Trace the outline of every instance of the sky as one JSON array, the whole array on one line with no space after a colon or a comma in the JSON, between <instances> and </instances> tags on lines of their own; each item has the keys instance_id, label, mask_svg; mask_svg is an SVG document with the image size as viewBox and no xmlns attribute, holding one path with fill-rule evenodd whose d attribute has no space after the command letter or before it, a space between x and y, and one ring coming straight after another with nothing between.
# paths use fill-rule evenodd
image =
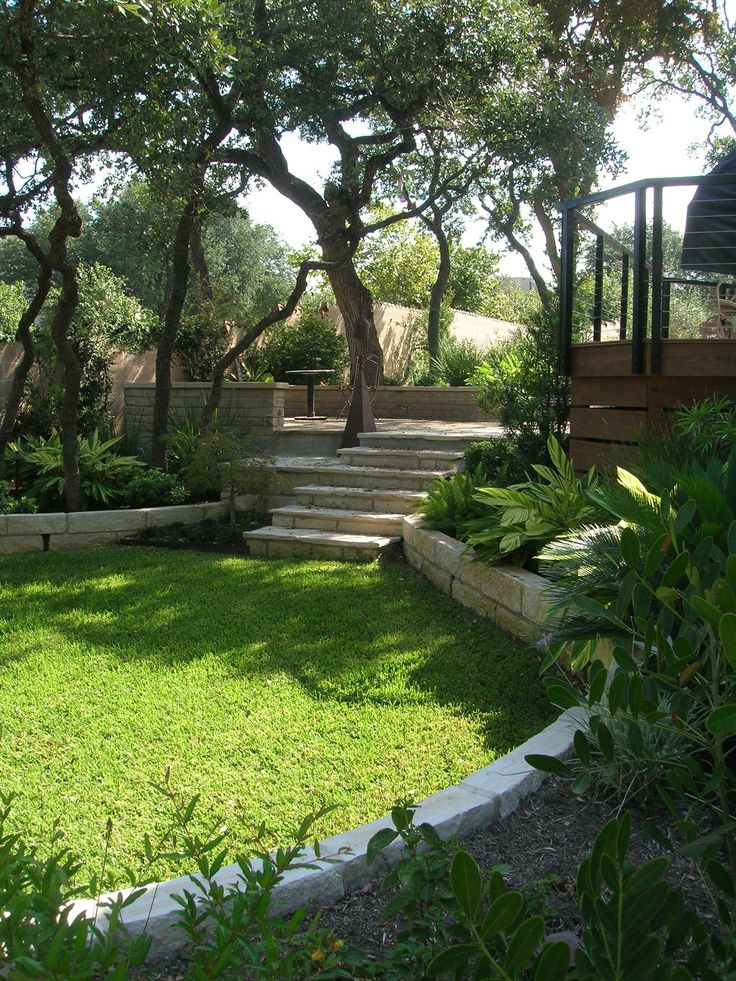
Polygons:
<instances>
[{"instance_id":1,"label":"sky","mask_svg":"<svg viewBox=\"0 0 736 981\"><path fill-rule=\"evenodd\" d=\"M696 116L695 104L675 96L660 102L645 124L641 120L642 104L633 101L625 105L620 112L614 128L616 139L629 156L625 171L610 183L603 181L601 187L616 186L649 177L697 175L705 171L703 148L710 124ZM302 212L270 187L264 187L248 194L244 200L254 221L271 223L291 247L298 247L314 240L312 226ZM282 145L294 173L310 182L321 182L328 174L333 157L331 148L304 143L292 134L284 138ZM693 192L691 188L664 190L664 219L683 230L686 207ZM629 196L608 205L599 211L602 226L633 221L633 197ZM514 253L502 256L500 267L503 274L513 276L529 275L522 258ZM464 237L465 245L474 244L483 233L482 225L478 223L469 227ZM543 243L541 236L533 241L533 254L543 264Z\"/></svg>"}]
</instances>

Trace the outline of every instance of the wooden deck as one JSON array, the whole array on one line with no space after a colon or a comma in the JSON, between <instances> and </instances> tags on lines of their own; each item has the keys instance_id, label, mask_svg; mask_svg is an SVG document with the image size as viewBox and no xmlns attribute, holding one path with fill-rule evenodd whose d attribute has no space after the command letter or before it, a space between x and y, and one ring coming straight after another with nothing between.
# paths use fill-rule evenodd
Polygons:
<instances>
[{"instance_id":1,"label":"wooden deck","mask_svg":"<svg viewBox=\"0 0 736 981\"><path fill-rule=\"evenodd\" d=\"M662 365L660 374L650 374L650 342L645 342L645 370L643 374L632 374L632 350L630 341L598 342L572 345L570 444L575 467L582 470L594 465L606 469L619 461L644 432L667 425L674 409L712 395L728 395L736 400L736 340L666 340L662 342Z\"/></svg>"}]
</instances>

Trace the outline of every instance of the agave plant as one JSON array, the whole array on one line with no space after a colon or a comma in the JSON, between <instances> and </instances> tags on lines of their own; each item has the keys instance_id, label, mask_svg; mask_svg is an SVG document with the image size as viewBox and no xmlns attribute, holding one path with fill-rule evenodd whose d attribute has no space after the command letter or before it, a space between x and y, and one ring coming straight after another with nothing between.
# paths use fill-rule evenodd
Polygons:
<instances>
[{"instance_id":1,"label":"agave plant","mask_svg":"<svg viewBox=\"0 0 736 981\"><path fill-rule=\"evenodd\" d=\"M476 548L482 560L490 563L502 560L523 566L544 545L556 538L595 520L599 515L599 509L592 495L598 485L598 478L593 468L580 478L576 477L572 464L553 435L547 441L547 450L553 466L537 464L532 467L539 479L516 484L506 488L486 487L478 489L473 499L484 507L484 515L468 523L467 542Z\"/></svg>"},{"instance_id":2,"label":"agave plant","mask_svg":"<svg viewBox=\"0 0 736 981\"><path fill-rule=\"evenodd\" d=\"M78 454L82 493L85 506L92 502L107 505L114 503L122 497L132 471L144 466L143 462L132 456L118 455L113 448L120 442L121 436L102 441L96 431L88 438L78 438ZM47 439L39 438L32 441L21 441L16 447L33 481L31 492L45 507L59 507L64 499L65 485L61 438L55 429Z\"/></svg>"}]
</instances>

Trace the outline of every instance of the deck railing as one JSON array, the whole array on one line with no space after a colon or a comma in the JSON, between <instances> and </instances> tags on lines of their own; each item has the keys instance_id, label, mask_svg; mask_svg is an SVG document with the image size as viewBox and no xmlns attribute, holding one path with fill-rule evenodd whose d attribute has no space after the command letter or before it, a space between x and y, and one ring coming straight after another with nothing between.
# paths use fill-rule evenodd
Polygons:
<instances>
[{"instance_id":1,"label":"deck railing","mask_svg":"<svg viewBox=\"0 0 736 981\"><path fill-rule=\"evenodd\" d=\"M621 256L621 279L619 339L624 341L629 335L629 310L631 306L631 370L633 374L645 373L645 341L650 338L651 348L648 370L652 374L660 374L662 361L662 341L669 337L671 296L672 285L716 287L718 280L665 274L663 267L663 190L667 188L736 185L736 174L646 179L564 202L560 205L562 216L560 279L560 365L563 374L571 375L576 273L576 251L581 229L595 235L594 290L592 317L592 340L598 343L602 338L605 247ZM583 209L629 195L634 197L633 245L629 249L583 213ZM652 191L651 234L651 262L647 261L648 191Z\"/></svg>"}]
</instances>

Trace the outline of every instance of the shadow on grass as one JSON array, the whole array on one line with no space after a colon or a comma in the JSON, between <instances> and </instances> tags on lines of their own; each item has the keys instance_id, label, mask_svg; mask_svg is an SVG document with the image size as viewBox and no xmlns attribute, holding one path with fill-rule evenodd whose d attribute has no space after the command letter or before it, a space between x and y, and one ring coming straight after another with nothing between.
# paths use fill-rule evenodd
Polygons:
<instances>
[{"instance_id":1,"label":"shadow on grass","mask_svg":"<svg viewBox=\"0 0 736 981\"><path fill-rule=\"evenodd\" d=\"M258 560L154 550L101 549L84 552L47 554L0 560L0 616L5 619L5 633L16 633L15 658L35 653L22 633L37 628L121 661L144 659L162 673L205 656L214 656L232 677L288 675L313 699L350 704L437 703L463 714L484 717L486 745L494 749L525 737L552 717L538 674L538 658L521 641L515 640L452 601L402 563L368 567L333 563Z\"/></svg>"}]
</instances>

